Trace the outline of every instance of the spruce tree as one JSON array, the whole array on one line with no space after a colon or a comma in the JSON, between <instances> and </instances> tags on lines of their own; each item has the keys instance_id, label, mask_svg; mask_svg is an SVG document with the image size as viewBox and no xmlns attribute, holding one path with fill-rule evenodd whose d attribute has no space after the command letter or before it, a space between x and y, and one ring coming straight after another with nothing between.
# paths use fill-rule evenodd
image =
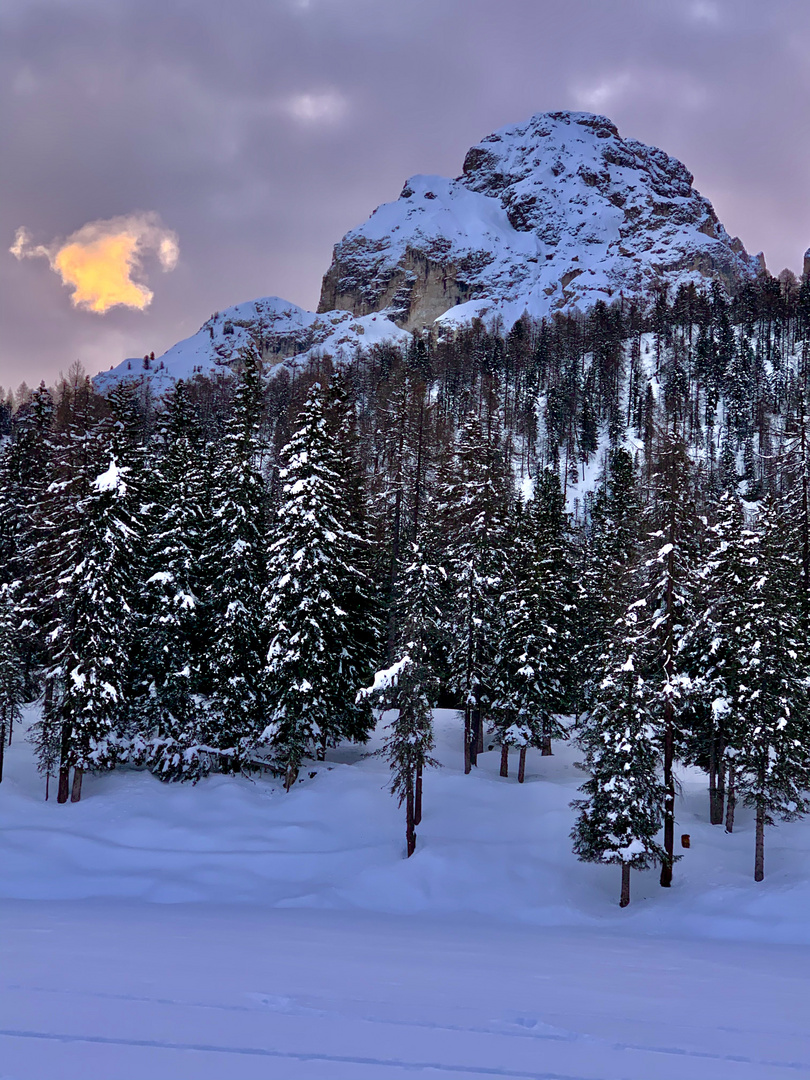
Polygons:
<instances>
[{"instance_id":1,"label":"spruce tree","mask_svg":"<svg viewBox=\"0 0 810 1080\"><path fill-rule=\"evenodd\" d=\"M202 568L206 578L205 601L208 614L208 629L215 646L209 650L206 667L210 686L210 711L202 732L211 759L224 771L241 771L250 766L256 742L264 726L265 706L262 694L262 673L266 642L263 626L262 593L266 578L266 542L267 488L260 470L259 424L263 397L261 362L255 354L245 352L225 433L214 452L210 481L211 501L209 528L206 533Z\"/></svg>"},{"instance_id":2,"label":"spruce tree","mask_svg":"<svg viewBox=\"0 0 810 1080\"><path fill-rule=\"evenodd\" d=\"M21 708L24 698L24 682L19 648L20 626L20 615L17 597L19 590L19 582L0 584L0 783L3 776L3 765L6 743L11 744L14 723L21 718Z\"/></svg>"},{"instance_id":3,"label":"spruce tree","mask_svg":"<svg viewBox=\"0 0 810 1080\"><path fill-rule=\"evenodd\" d=\"M713 825L723 823L723 802L727 791L726 829L733 831L735 800L735 761L740 752L745 725L742 705L750 675L746 659L757 636L757 629L752 619L751 591L757 570L757 537L746 525L741 502L735 494L728 493L721 498L717 523L709 530L709 546L703 562L694 572L693 592L697 599L695 619L682 638L679 662L690 678L689 704L691 721L686 734L687 759L708 769L710 782L710 819Z\"/></svg>"},{"instance_id":4,"label":"spruce tree","mask_svg":"<svg viewBox=\"0 0 810 1080\"><path fill-rule=\"evenodd\" d=\"M746 680L740 690L740 709L744 719L744 732L736 762L738 773L737 786L746 804L754 808L756 816L755 881L764 880L764 828L777 819L792 820L807 812L810 774L807 647L799 633L799 616L793 605L795 597L785 588L789 572L786 553L786 528L772 499L762 503L757 528L760 538L760 549L751 593L750 616L753 631L748 648L741 642L741 662Z\"/></svg>"},{"instance_id":5,"label":"spruce tree","mask_svg":"<svg viewBox=\"0 0 810 1080\"><path fill-rule=\"evenodd\" d=\"M620 907L630 902L630 870L647 868L653 862L664 862L669 856L656 839L662 820L662 808L667 792L661 781L661 764L654 718L648 705L649 689L636 665L636 652L642 641L639 614L644 608L642 602L631 606L615 628L613 639L602 659L603 678L597 688L593 705L580 727L579 738L591 776L580 789L587 797L572 804L580 812L572 834L575 852L582 861L621 864L622 870Z\"/></svg>"},{"instance_id":6,"label":"spruce tree","mask_svg":"<svg viewBox=\"0 0 810 1080\"><path fill-rule=\"evenodd\" d=\"M359 692L358 699L372 702L377 708L397 710L397 716L389 726L385 743L385 753L391 769L391 792L398 797L399 805L406 804L406 850L408 858L413 854L416 844L415 827L421 822L423 769L439 764L430 756L434 745L433 713L440 685L432 661L432 650L439 632L441 612L441 592L445 576L442 569L429 561L420 543L414 543L401 574L396 658L391 667L376 674L372 686Z\"/></svg>"},{"instance_id":7,"label":"spruce tree","mask_svg":"<svg viewBox=\"0 0 810 1080\"><path fill-rule=\"evenodd\" d=\"M571 673L574 644L574 583L563 497L557 474L552 470L541 470L536 479L534 497L525 508L515 532L512 578L503 598L499 654L496 659L498 691L491 715L501 751L501 775L508 776L508 754L510 745L520 748L518 780L523 782L527 747L535 746L550 755L552 737L566 737L558 716L566 710L573 684Z\"/></svg>"},{"instance_id":8,"label":"spruce tree","mask_svg":"<svg viewBox=\"0 0 810 1080\"><path fill-rule=\"evenodd\" d=\"M206 456L196 412L190 402L185 382L177 382L166 406L162 435L162 452L152 457L150 483L153 521L146 560L147 572L140 618L147 647L143 651L139 708L142 745L141 755L155 774L166 780L196 780L210 768L210 757L206 752L205 711L200 700L204 659L204 626L201 607L203 538L205 534L206 481L205 476Z\"/></svg>"},{"instance_id":9,"label":"spruce tree","mask_svg":"<svg viewBox=\"0 0 810 1080\"><path fill-rule=\"evenodd\" d=\"M345 499L345 480L327 419L322 389L315 383L299 416L298 428L282 454L281 487L269 549L264 625L269 644L264 679L268 719L263 735L288 791L295 781L303 758L348 736L364 742L372 725L368 703L357 700L357 692L367 684L371 669L358 668L357 657L364 653L357 643L367 634L367 627L359 624L360 600L369 593L369 579L355 559L359 539L353 531L351 507Z\"/></svg>"},{"instance_id":10,"label":"spruce tree","mask_svg":"<svg viewBox=\"0 0 810 1080\"><path fill-rule=\"evenodd\" d=\"M490 417L485 431L476 414L470 414L461 429L452 463L439 484L437 495L437 515L446 541L445 560L452 602L447 613L448 660L451 686L465 712L465 772L469 772L483 743L484 718L497 696L496 660L502 639L504 611L501 599L508 587L510 576L507 523L513 493L507 471L498 417Z\"/></svg>"},{"instance_id":11,"label":"spruce tree","mask_svg":"<svg viewBox=\"0 0 810 1080\"><path fill-rule=\"evenodd\" d=\"M118 754L118 736L121 717L127 704L125 678L132 632L130 599L133 591L132 569L141 541L131 524L125 471L112 459L107 470L96 477L79 507L80 527L72 564L61 582L66 599L62 612L57 659L59 692L57 708L62 727L63 767L74 767L72 802L80 799L84 771L113 768ZM62 802L67 792L59 791Z\"/></svg>"}]
</instances>

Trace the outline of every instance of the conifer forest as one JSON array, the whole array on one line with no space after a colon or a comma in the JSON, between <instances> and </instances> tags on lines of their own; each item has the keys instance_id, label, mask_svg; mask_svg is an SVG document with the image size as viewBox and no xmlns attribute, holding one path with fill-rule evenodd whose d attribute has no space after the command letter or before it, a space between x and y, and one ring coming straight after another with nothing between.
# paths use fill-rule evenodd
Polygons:
<instances>
[{"instance_id":1,"label":"conifer forest","mask_svg":"<svg viewBox=\"0 0 810 1080\"><path fill-rule=\"evenodd\" d=\"M415 336L408 346L376 345L333 367L329 356L266 368L259 354L245 349L234 375L178 382L164 399L153 399L140 383L122 382L102 397L77 366L55 386L9 396L0 407L0 756L15 753L22 707L36 699L42 705L31 731L45 799L79 802L86 773L147 768L163 781L194 783L212 772L271 775L289 790L331 746L366 742L383 709L391 794L401 807L408 856L417 849L422 806L430 800L434 708L458 709L458 754L469 774L483 752L500 754L500 775L522 783L529 749L551 756L562 739L577 743L583 775L570 844L580 860L615 865L622 906L630 902L631 871L656 866L666 888L677 874L675 803L679 767L694 766L706 772L705 818L730 833L741 804L755 813L754 877L764 879L768 828L810 809L810 535L808 417L810 282L764 275L732 297L688 287L638 303L597 304L588 314Z\"/></svg>"}]
</instances>

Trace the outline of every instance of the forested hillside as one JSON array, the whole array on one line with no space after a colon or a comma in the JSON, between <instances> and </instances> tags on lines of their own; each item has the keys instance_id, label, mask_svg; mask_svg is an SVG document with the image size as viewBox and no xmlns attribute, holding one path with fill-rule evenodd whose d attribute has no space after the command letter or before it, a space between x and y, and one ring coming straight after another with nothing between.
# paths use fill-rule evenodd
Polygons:
<instances>
[{"instance_id":1,"label":"forested hillside","mask_svg":"<svg viewBox=\"0 0 810 1080\"><path fill-rule=\"evenodd\" d=\"M405 808L408 855L415 851L423 787L431 781L434 707L459 709L459 751L469 772L487 747L500 747L502 775L523 774L527 747L551 754L558 739L578 739L585 769L572 845L580 858L622 866L622 904L629 901L630 870L656 863L667 886L676 864L674 803L678 762L707 771L706 815L731 831L740 801L756 811L755 876L763 878L765 826L806 812L810 784L810 717L808 713L810 565L806 412L810 331L810 285L785 274L778 280L764 275L729 300L719 284L707 295L687 286L644 303L596 304L588 314L416 335L407 346L377 345L334 367L326 354L296 368L263 369L259 358L246 349L234 377L179 382L163 401L126 382L100 397L77 368L57 386L11 396L0 418L0 745L10 744L22 703L41 697L41 717L33 732L45 792L78 801L85 772L144 766L166 781L195 781L210 772L273 771L289 790L310 760L343 740L367 740L377 707L396 710L385 743L393 793Z\"/></svg>"}]
</instances>

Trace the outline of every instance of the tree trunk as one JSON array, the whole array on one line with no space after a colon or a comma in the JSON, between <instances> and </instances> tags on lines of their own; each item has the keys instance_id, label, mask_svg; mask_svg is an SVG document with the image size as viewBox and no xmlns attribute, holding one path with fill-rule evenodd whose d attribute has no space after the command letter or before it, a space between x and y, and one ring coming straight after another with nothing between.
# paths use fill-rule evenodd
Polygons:
<instances>
[{"instance_id":1,"label":"tree trunk","mask_svg":"<svg viewBox=\"0 0 810 1080\"><path fill-rule=\"evenodd\" d=\"M477 760L479 751L481 720L480 708L474 708L471 712L470 764L477 767Z\"/></svg>"},{"instance_id":2,"label":"tree trunk","mask_svg":"<svg viewBox=\"0 0 810 1080\"><path fill-rule=\"evenodd\" d=\"M764 805L761 800L757 805L756 820L755 865L754 880L758 883L764 879L764 842L765 810Z\"/></svg>"},{"instance_id":3,"label":"tree trunk","mask_svg":"<svg viewBox=\"0 0 810 1080\"><path fill-rule=\"evenodd\" d=\"M3 776L4 755L5 749L5 723L0 724L0 783L2 782Z\"/></svg>"},{"instance_id":4,"label":"tree trunk","mask_svg":"<svg viewBox=\"0 0 810 1080\"><path fill-rule=\"evenodd\" d=\"M674 805L675 793L673 763L674 752L673 721L673 705L668 702L665 708L664 771L664 785L665 789L664 806L664 846L665 854L661 868L660 883L662 887L670 887L672 882L674 855Z\"/></svg>"},{"instance_id":5,"label":"tree trunk","mask_svg":"<svg viewBox=\"0 0 810 1080\"><path fill-rule=\"evenodd\" d=\"M414 791L411 779L409 777L406 798L406 843L407 857L410 858L415 850L416 839L414 817Z\"/></svg>"},{"instance_id":6,"label":"tree trunk","mask_svg":"<svg viewBox=\"0 0 810 1080\"><path fill-rule=\"evenodd\" d=\"M484 752L484 721L479 709L477 716L477 731L476 752L476 756Z\"/></svg>"},{"instance_id":7,"label":"tree trunk","mask_svg":"<svg viewBox=\"0 0 810 1080\"><path fill-rule=\"evenodd\" d=\"M71 802L76 803L80 801L81 797L83 774L83 769L76 767L74 771L73 781L71 793Z\"/></svg>"},{"instance_id":8,"label":"tree trunk","mask_svg":"<svg viewBox=\"0 0 810 1080\"><path fill-rule=\"evenodd\" d=\"M710 805L710 821L712 825L722 824L723 818L723 802L718 783L717 752L717 739L712 739L710 750L709 783Z\"/></svg>"},{"instance_id":9,"label":"tree trunk","mask_svg":"<svg viewBox=\"0 0 810 1080\"><path fill-rule=\"evenodd\" d=\"M626 862L622 862L621 892L620 901L620 907L623 908L629 905L630 901L630 876L631 868L630 864Z\"/></svg>"},{"instance_id":10,"label":"tree trunk","mask_svg":"<svg viewBox=\"0 0 810 1080\"><path fill-rule=\"evenodd\" d=\"M509 745L504 743L501 747L500 774L501 777L508 777L508 765Z\"/></svg>"},{"instance_id":11,"label":"tree trunk","mask_svg":"<svg viewBox=\"0 0 810 1080\"><path fill-rule=\"evenodd\" d=\"M545 735L542 737L541 750L541 756L553 756L552 743L552 739L550 735Z\"/></svg>"},{"instance_id":12,"label":"tree trunk","mask_svg":"<svg viewBox=\"0 0 810 1080\"><path fill-rule=\"evenodd\" d=\"M721 741L718 751L717 780L717 795L720 812L720 821L722 824L723 816L723 809L725 804L726 790L725 746Z\"/></svg>"},{"instance_id":13,"label":"tree trunk","mask_svg":"<svg viewBox=\"0 0 810 1080\"><path fill-rule=\"evenodd\" d=\"M727 833L732 833L733 829L736 803L735 784L735 770L733 764L730 763L728 771L728 781L725 829Z\"/></svg>"},{"instance_id":14,"label":"tree trunk","mask_svg":"<svg viewBox=\"0 0 810 1080\"><path fill-rule=\"evenodd\" d=\"M297 779L298 769L293 767L291 764L286 768L284 787L286 792L289 792Z\"/></svg>"},{"instance_id":15,"label":"tree trunk","mask_svg":"<svg viewBox=\"0 0 810 1080\"><path fill-rule=\"evenodd\" d=\"M45 802L49 800L49 788L51 775L49 770L46 773Z\"/></svg>"},{"instance_id":16,"label":"tree trunk","mask_svg":"<svg viewBox=\"0 0 810 1080\"><path fill-rule=\"evenodd\" d=\"M518 774L518 782L522 784L525 778L525 766L527 749L524 745L520 750Z\"/></svg>"},{"instance_id":17,"label":"tree trunk","mask_svg":"<svg viewBox=\"0 0 810 1080\"><path fill-rule=\"evenodd\" d=\"M60 761L57 802L62 805L67 802L69 797L70 781L70 768L68 760L68 754L70 738L70 730L67 724L63 724L61 735Z\"/></svg>"},{"instance_id":18,"label":"tree trunk","mask_svg":"<svg viewBox=\"0 0 810 1080\"><path fill-rule=\"evenodd\" d=\"M422 800L423 778L423 766L421 760L417 766L416 774L415 791L414 822L414 826L418 826L421 822L422 816Z\"/></svg>"},{"instance_id":19,"label":"tree trunk","mask_svg":"<svg viewBox=\"0 0 810 1080\"><path fill-rule=\"evenodd\" d=\"M469 706L465 707L464 722L464 769L465 775L471 772L472 759L471 750L471 734L470 711Z\"/></svg>"}]
</instances>

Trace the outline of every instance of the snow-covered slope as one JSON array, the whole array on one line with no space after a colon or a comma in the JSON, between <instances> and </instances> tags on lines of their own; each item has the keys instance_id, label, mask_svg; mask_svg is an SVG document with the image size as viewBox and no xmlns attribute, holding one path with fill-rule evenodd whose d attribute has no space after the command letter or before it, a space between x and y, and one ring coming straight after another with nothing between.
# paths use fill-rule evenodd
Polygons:
<instances>
[{"instance_id":1,"label":"snow-covered slope","mask_svg":"<svg viewBox=\"0 0 810 1080\"><path fill-rule=\"evenodd\" d=\"M762 261L747 254L740 241L729 237L709 202L692 187L693 178L684 165L660 150L620 136L610 119L585 113L557 112L534 115L527 123L502 128L467 152L461 178L411 177L396 202L380 206L365 224L349 232L335 248L333 262L324 279L319 310L345 308L360 316L378 310L409 329L429 324L442 315L444 322L469 321L473 316L500 313L507 327L525 312L540 318L552 312L643 293L662 283L707 282L717 276L727 287L758 274Z\"/></svg>"},{"instance_id":2,"label":"snow-covered slope","mask_svg":"<svg viewBox=\"0 0 810 1080\"><path fill-rule=\"evenodd\" d=\"M241 349L249 346L258 350L268 366L284 361L299 362L319 352L340 359L348 357L360 346L367 347L379 342L407 340L410 335L383 315L373 314L358 318L344 310L317 314L277 297L267 297L233 306L215 314L192 336L179 342L155 360L147 363L142 359L129 359L94 378L96 389L103 392L123 379L147 381L156 394L163 394L176 380L192 378L195 374L214 375L220 373L227 374Z\"/></svg>"},{"instance_id":3,"label":"snow-covered slope","mask_svg":"<svg viewBox=\"0 0 810 1080\"><path fill-rule=\"evenodd\" d=\"M552 758L529 750L525 785L517 784L514 759L509 779L499 777L500 750L483 752L471 776L463 775L462 716L450 710L436 710L436 757L443 766L424 774L424 814L413 859L404 858L404 810L389 793L389 769L381 751L388 713L365 748L345 744L327 753L327 761L308 763L291 793L270 777L210 776L196 785L163 783L147 772L124 769L85 778L81 803L62 806L43 800L43 784L22 731L15 733L0 791L0 901L116 898L171 903L243 904L282 908L312 908L430 916L494 918L522 924L622 930L634 933L810 945L810 831L805 820L766 830L766 881L754 883L754 813L739 805L733 835L709 824L705 772L678 768L677 830L691 835L691 846L677 865L673 889L660 888L657 870L633 871L630 908L618 908L620 869L577 862L569 836L576 814L570 805L585 777L576 764L582 753L573 743L557 744Z\"/></svg>"}]
</instances>

